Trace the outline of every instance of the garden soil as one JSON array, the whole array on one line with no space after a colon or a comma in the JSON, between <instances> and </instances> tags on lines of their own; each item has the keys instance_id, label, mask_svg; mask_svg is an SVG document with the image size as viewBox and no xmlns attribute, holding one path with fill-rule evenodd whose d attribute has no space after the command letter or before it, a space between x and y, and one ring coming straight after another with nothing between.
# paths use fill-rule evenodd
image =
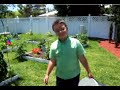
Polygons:
<instances>
[{"instance_id":1,"label":"garden soil","mask_svg":"<svg viewBox=\"0 0 120 90\"><path fill-rule=\"evenodd\" d=\"M113 40L110 44L108 40L102 40L104 41L100 41L100 43L99 43L101 47L102 47L113 54L114 55L120 59L120 43L119 45L116 49L115 46L115 42Z\"/></svg>"}]
</instances>

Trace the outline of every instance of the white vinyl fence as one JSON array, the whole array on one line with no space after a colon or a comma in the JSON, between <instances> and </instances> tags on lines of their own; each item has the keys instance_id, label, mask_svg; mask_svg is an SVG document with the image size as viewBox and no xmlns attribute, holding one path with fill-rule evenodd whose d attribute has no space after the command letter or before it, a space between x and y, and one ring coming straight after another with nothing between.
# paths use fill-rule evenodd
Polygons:
<instances>
[{"instance_id":1,"label":"white vinyl fence","mask_svg":"<svg viewBox=\"0 0 120 90\"><path fill-rule=\"evenodd\" d=\"M68 26L69 32L70 35L74 35L80 33L81 29L82 24L83 25L87 31L88 32L88 36L91 37L103 38L108 39L109 30L111 22L112 21L108 21L108 17L106 16L70 16L66 17L37 17L21 18L14 18L4 19L0 19L0 33L3 32L11 32L12 34L15 33L26 33L30 31L31 29L33 33L44 33L42 34L49 32L53 33L54 34L53 30L52 29L52 24L56 19L61 18L65 20ZM113 32L114 30L114 23L113 25Z\"/></svg>"}]
</instances>

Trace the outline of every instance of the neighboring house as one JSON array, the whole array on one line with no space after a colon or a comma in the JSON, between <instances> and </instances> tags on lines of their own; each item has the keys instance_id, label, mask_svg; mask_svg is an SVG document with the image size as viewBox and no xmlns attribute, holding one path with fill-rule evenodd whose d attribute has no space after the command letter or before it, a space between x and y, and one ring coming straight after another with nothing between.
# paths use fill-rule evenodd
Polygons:
<instances>
[{"instance_id":1,"label":"neighboring house","mask_svg":"<svg viewBox=\"0 0 120 90\"><path fill-rule=\"evenodd\" d=\"M44 14L39 15L38 17L41 16L57 16L55 15L59 12L55 10L56 11L52 11Z\"/></svg>"},{"instance_id":2,"label":"neighboring house","mask_svg":"<svg viewBox=\"0 0 120 90\"><path fill-rule=\"evenodd\" d=\"M103 16L110 16L108 17L113 16L115 15L112 14L103 14Z\"/></svg>"}]
</instances>

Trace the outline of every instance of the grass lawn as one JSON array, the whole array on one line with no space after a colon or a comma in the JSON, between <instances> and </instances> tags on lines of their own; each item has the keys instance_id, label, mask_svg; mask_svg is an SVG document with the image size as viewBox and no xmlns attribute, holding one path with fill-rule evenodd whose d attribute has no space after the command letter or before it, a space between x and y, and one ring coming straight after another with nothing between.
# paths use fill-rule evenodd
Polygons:
<instances>
[{"instance_id":1,"label":"grass lawn","mask_svg":"<svg viewBox=\"0 0 120 90\"><path fill-rule=\"evenodd\" d=\"M115 56L101 47L100 46L98 42L93 40L90 40L90 47L88 48L86 48L86 52L87 50L86 56L88 60L90 67L93 73L96 80L108 86L118 86L120 85L119 81L120 79L119 75L120 76L119 70L120 66L120 59L119 59ZM80 67L82 68L81 79L82 78L86 76L86 73L84 69L83 68L84 67Z\"/></svg>"},{"instance_id":2,"label":"grass lawn","mask_svg":"<svg viewBox=\"0 0 120 90\"><path fill-rule=\"evenodd\" d=\"M119 86L120 84L120 69L119 71L120 65L120 59L119 59L113 55L112 54L101 47L100 46L97 40L89 40L89 47L85 48L86 52L86 54L85 54L88 60L88 62L90 66L92 72L96 80L108 86ZM9 68L14 71L15 74L19 75L22 79L17 81L19 87L20 86L45 86L44 81L43 83L44 76L46 72L47 66L47 64L43 63L36 62L28 60L23 62L18 62L15 58L14 60L15 54L15 52L10 52L9 54L5 53L4 56L5 59L8 63L10 67ZM55 86L55 67L54 69L50 76L49 80L49 84L46 86ZM81 64L80 63L81 71L81 79L87 76L87 74L85 70ZM30 51L33 47L37 47L34 45L30 44L28 45L27 46L27 51ZM25 35L21 35L21 40L27 40L28 37ZM41 38L41 37L45 38L49 38L47 36L39 35L35 37L37 37ZM51 42L55 40L57 38L54 36L50 38L51 40ZM17 41L20 42L22 41Z\"/></svg>"}]
</instances>

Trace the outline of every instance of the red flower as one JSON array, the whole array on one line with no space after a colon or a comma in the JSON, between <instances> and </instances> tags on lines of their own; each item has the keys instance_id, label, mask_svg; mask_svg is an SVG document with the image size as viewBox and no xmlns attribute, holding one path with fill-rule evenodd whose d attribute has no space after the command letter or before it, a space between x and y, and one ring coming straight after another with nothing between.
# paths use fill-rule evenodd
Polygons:
<instances>
[{"instance_id":1,"label":"red flower","mask_svg":"<svg viewBox=\"0 0 120 90\"><path fill-rule=\"evenodd\" d=\"M42 50L39 48L34 48L33 50L32 48L32 53L36 54L41 52Z\"/></svg>"}]
</instances>

